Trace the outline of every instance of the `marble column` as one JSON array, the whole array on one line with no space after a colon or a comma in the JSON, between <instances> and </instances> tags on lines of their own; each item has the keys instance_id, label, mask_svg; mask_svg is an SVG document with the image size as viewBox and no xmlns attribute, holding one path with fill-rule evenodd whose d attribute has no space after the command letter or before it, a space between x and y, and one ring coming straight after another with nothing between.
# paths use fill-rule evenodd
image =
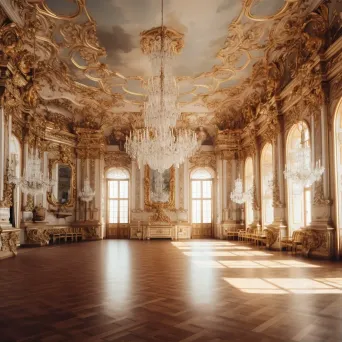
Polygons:
<instances>
[{"instance_id":1,"label":"marble column","mask_svg":"<svg viewBox=\"0 0 342 342\"><path fill-rule=\"evenodd\" d=\"M178 210L179 208L179 190L180 192L179 183L179 167L175 167L175 209Z\"/></svg>"},{"instance_id":2,"label":"marble column","mask_svg":"<svg viewBox=\"0 0 342 342\"><path fill-rule=\"evenodd\" d=\"M221 159L219 155L217 155L216 158L217 169L216 180L216 207L215 218L214 223L215 221L215 227L214 231L215 231L214 237L220 238L220 227L222 220L222 213L223 209L222 204L222 192L223 186L222 182L223 178L223 164Z\"/></svg>"},{"instance_id":3,"label":"marble column","mask_svg":"<svg viewBox=\"0 0 342 342\"><path fill-rule=\"evenodd\" d=\"M187 215L188 221L189 223L191 220L190 216L189 203L190 199L189 194L189 190L190 186L189 182L190 182L189 163L189 162L190 161L186 160L183 165L184 169L183 174L184 179L183 184L184 208L185 211Z\"/></svg>"},{"instance_id":4,"label":"marble column","mask_svg":"<svg viewBox=\"0 0 342 342\"><path fill-rule=\"evenodd\" d=\"M136 181L137 171L136 173L137 167L137 162L134 160L132 160L131 169L131 173L130 188L130 192L131 196L129 197L131 198L130 203L130 207L131 211L134 211L136 207L135 194L136 196Z\"/></svg>"},{"instance_id":5,"label":"marble column","mask_svg":"<svg viewBox=\"0 0 342 342\"><path fill-rule=\"evenodd\" d=\"M224 159L222 162L222 221L227 221L228 219L228 202L227 193L228 173L227 164L228 164L227 160Z\"/></svg>"}]
</instances>

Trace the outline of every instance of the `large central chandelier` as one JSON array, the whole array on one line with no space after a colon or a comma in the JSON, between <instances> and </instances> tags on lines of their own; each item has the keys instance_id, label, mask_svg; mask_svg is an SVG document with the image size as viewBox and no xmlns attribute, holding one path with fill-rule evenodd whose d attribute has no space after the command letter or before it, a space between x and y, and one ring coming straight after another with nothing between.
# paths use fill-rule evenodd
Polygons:
<instances>
[{"instance_id":1,"label":"large central chandelier","mask_svg":"<svg viewBox=\"0 0 342 342\"><path fill-rule=\"evenodd\" d=\"M320 160L316 162L315 167L312 167L311 156L311 149L308 140L305 139L305 129L302 124L299 128L301 133L301 140L299 146L290 153L291 165L285 165L285 169L284 174L285 178L290 180L294 183L299 185L300 187L305 188L310 187L312 184L320 179L325 170L323 166L321 166Z\"/></svg>"},{"instance_id":2,"label":"large central chandelier","mask_svg":"<svg viewBox=\"0 0 342 342\"><path fill-rule=\"evenodd\" d=\"M175 54L179 52L183 45L182 35L175 31L164 27L163 16L163 0L161 6L161 27L154 28L150 30L142 32L141 45L142 51L148 55L151 63L152 71L152 75L147 82L147 100L144 105L144 120L145 128L139 129L132 132L129 137L126 137L126 152L134 159L136 159L139 168L146 164L152 169L162 172L168 169L173 165L178 166L195 153L199 146L196 134L192 131L187 129L177 129L176 125L180 115L180 111L178 103L178 87L177 82L172 73L172 64Z\"/></svg>"},{"instance_id":3,"label":"large central chandelier","mask_svg":"<svg viewBox=\"0 0 342 342\"><path fill-rule=\"evenodd\" d=\"M181 164L197 150L198 146L198 141L195 132L182 129L166 129L168 130L158 129L145 128L134 131L130 138L126 137L126 152L132 157L137 160L138 167L148 164L151 168L160 172L160 173L174 165L177 167Z\"/></svg>"}]
</instances>

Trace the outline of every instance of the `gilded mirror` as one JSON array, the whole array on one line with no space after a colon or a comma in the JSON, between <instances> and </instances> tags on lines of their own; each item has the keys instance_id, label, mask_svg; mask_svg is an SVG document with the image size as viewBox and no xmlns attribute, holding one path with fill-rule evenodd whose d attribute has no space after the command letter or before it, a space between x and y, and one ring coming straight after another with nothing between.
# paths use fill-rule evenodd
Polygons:
<instances>
[{"instance_id":1,"label":"gilded mirror","mask_svg":"<svg viewBox=\"0 0 342 342\"><path fill-rule=\"evenodd\" d=\"M48 199L49 203L59 207L66 207L73 206L75 199L76 184L75 173L75 168L73 164L60 161L61 160L50 160L49 167L50 178L54 180L54 184L52 187L51 192L48 192Z\"/></svg>"}]
</instances>

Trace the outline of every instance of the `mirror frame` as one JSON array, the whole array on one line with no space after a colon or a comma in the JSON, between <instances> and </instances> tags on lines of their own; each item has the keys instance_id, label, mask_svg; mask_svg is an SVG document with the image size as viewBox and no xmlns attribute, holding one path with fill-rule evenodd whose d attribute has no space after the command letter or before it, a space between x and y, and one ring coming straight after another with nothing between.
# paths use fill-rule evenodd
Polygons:
<instances>
[{"instance_id":1,"label":"mirror frame","mask_svg":"<svg viewBox=\"0 0 342 342\"><path fill-rule=\"evenodd\" d=\"M62 164L67 165L71 168L71 183L70 181L71 186L70 197L66 203L59 203L58 199L55 196L52 191L48 192L47 193L47 199L48 203L57 207L62 208L68 207L72 207L75 205L76 197L76 169L74 163L68 159L69 160L66 160L61 158L59 159L50 159L49 162L49 175L50 179L52 179L52 175L54 168L56 168L58 164Z\"/></svg>"}]
</instances>

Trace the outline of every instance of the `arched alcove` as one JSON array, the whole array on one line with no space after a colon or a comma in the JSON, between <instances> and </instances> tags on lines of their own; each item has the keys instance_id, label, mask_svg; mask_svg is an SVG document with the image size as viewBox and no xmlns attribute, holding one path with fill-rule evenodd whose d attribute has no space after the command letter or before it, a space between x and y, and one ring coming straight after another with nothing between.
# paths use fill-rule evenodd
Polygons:
<instances>
[{"instance_id":1,"label":"arched alcove","mask_svg":"<svg viewBox=\"0 0 342 342\"><path fill-rule=\"evenodd\" d=\"M299 228L308 226L311 222L311 187L303 188L300 184L294 183L291 179L287 179L288 214L288 219L289 233L290 233ZM302 133L304 134L305 141L308 146L310 146L310 135L309 128L306 122L301 121L291 127L287 137L286 148L286 163L288 167L293 166L296 161L294 151L300 146Z\"/></svg>"}]
</instances>

